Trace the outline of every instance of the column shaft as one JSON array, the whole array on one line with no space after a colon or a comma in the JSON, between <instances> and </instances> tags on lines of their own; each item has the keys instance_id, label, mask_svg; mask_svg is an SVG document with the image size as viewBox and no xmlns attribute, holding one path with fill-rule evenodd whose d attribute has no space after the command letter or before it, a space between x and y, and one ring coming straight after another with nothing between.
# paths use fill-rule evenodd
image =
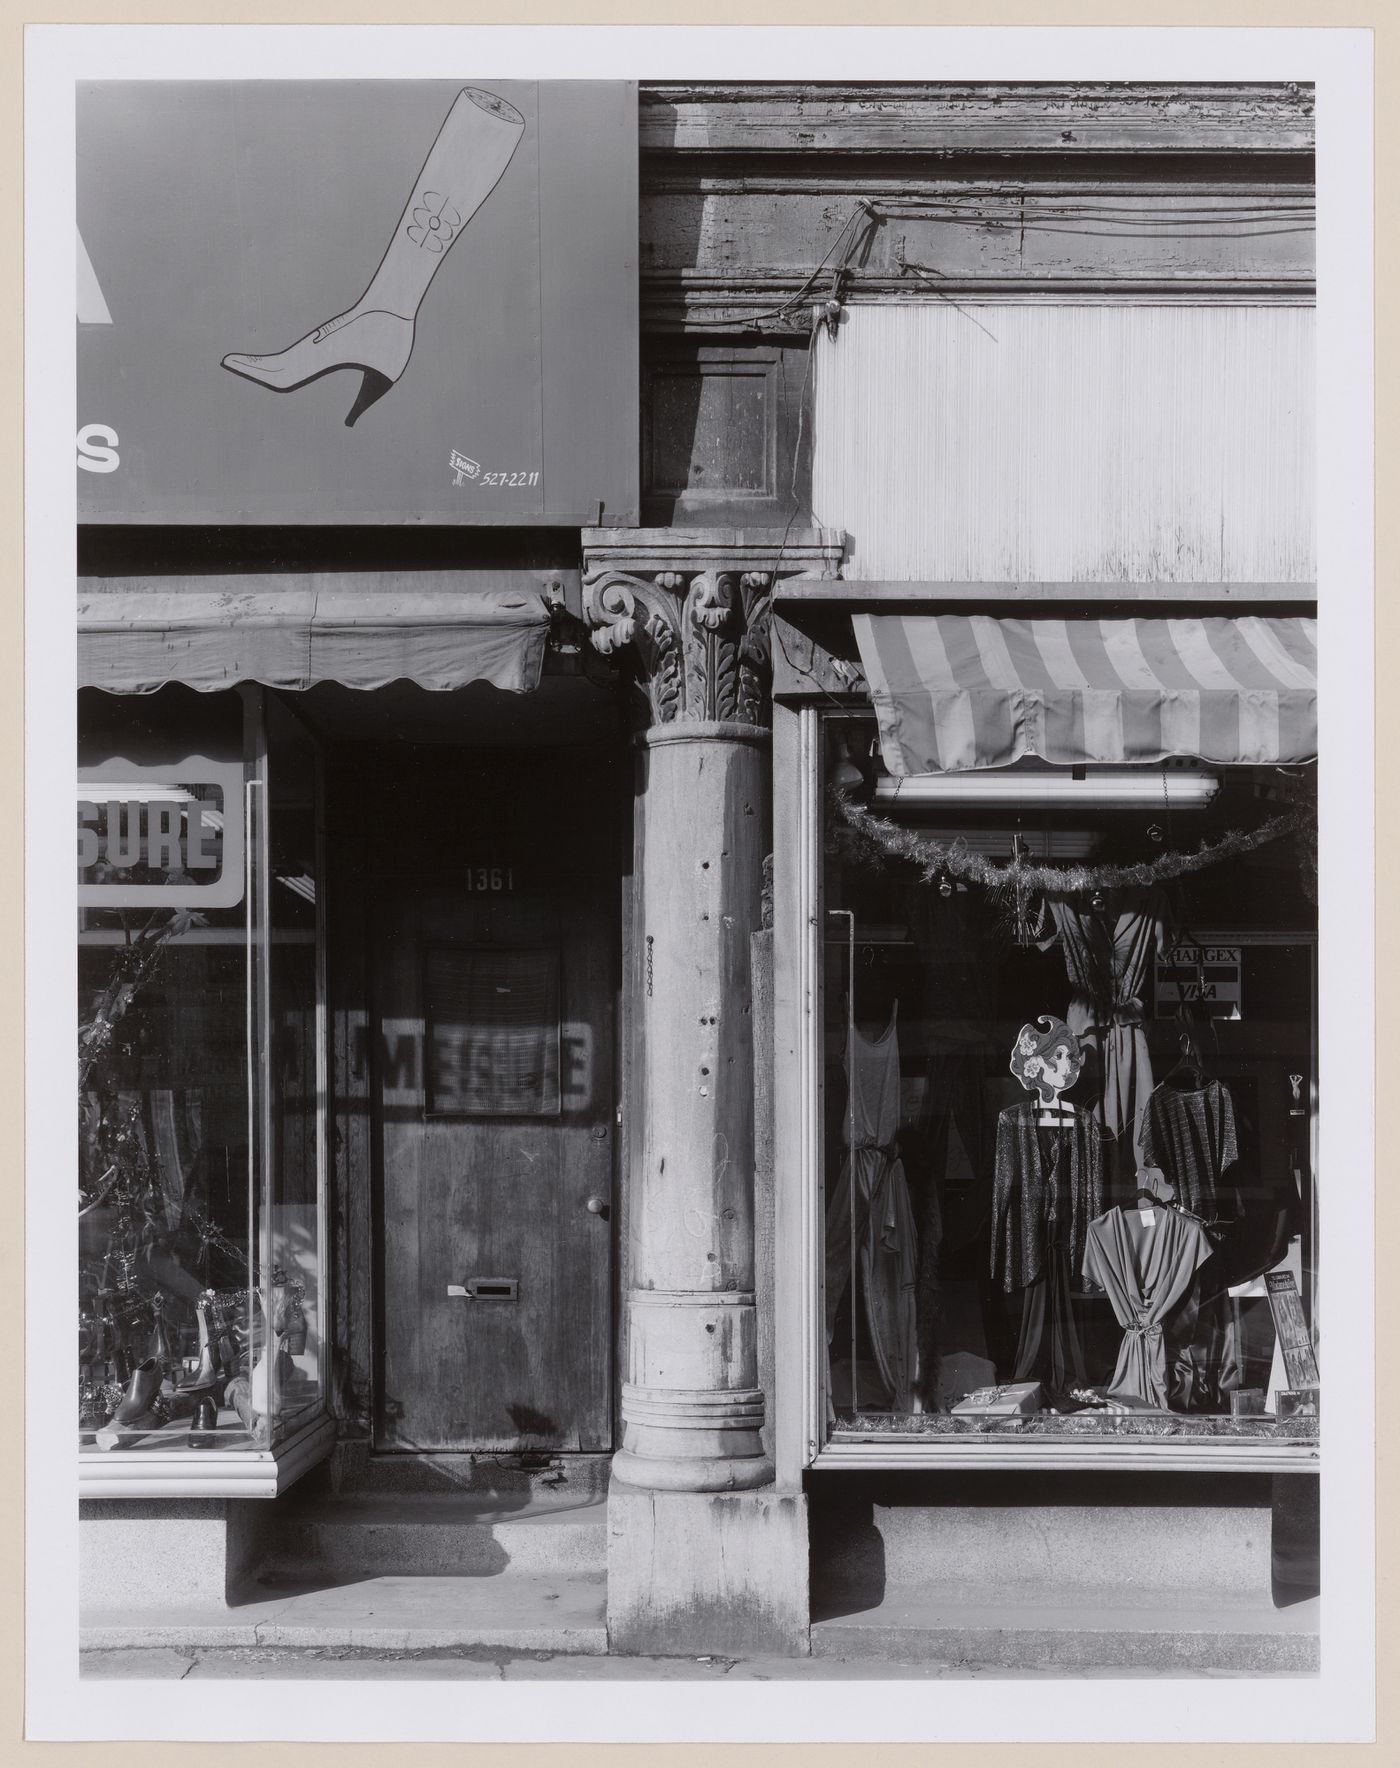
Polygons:
<instances>
[{"instance_id":1,"label":"column shaft","mask_svg":"<svg viewBox=\"0 0 1400 1768\"><path fill-rule=\"evenodd\" d=\"M746 1489L771 1482L773 1467L762 1451L763 1397L758 1385L754 1294L752 1033L749 938L759 921L768 785L767 730L745 724L680 721L651 728L641 739L636 825L637 929L643 944L643 994L638 1014L645 1114L630 1214L629 1370L622 1397L625 1442L615 1461L615 1476L632 1484L691 1491Z\"/></svg>"}]
</instances>

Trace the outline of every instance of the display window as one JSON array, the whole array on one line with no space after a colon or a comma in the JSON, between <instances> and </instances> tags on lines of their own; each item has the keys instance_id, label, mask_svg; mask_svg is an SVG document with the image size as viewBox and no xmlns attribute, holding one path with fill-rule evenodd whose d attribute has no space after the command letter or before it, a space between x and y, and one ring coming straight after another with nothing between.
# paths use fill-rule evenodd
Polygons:
<instances>
[{"instance_id":1,"label":"display window","mask_svg":"<svg viewBox=\"0 0 1400 1768\"><path fill-rule=\"evenodd\" d=\"M87 691L80 697L78 1005L79 1447L95 1478L118 1478L174 1453L211 1466L232 1455L272 1455L322 1412L324 1357L325 1048L318 754L313 739L286 704L259 691L203 695L175 687L137 698Z\"/></svg>"},{"instance_id":2,"label":"display window","mask_svg":"<svg viewBox=\"0 0 1400 1768\"><path fill-rule=\"evenodd\" d=\"M1028 758L1002 768L895 779L885 773L874 715L830 712L816 719L815 913L820 1006L814 1078L817 1199L813 1208L814 1444L1080 1439L1315 1443L1317 1429L1316 1061L1314 767L1214 766L1184 758L1143 766L1057 766Z\"/></svg>"}]
</instances>

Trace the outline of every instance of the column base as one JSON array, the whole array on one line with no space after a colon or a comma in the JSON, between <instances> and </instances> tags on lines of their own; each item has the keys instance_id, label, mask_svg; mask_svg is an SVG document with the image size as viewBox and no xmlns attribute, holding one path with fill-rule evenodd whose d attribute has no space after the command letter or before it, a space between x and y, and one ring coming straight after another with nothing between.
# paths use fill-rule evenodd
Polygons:
<instances>
[{"instance_id":1,"label":"column base","mask_svg":"<svg viewBox=\"0 0 1400 1768\"><path fill-rule=\"evenodd\" d=\"M642 1491L615 1480L608 1501L608 1634L610 1651L636 1655L807 1655L810 1651L807 1504L805 1494Z\"/></svg>"},{"instance_id":2,"label":"column base","mask_svg":"<svg viewBox=\"0 0 1400 1768\"><path fill-rule=\"evenodd\" d=\"M762 1455L706 1459L641 1455L624 1448L613 1455L612 1478L642 1490L703 1493L751 1490L771 1485L775 1479L772 1460Z\"/></svg>"}]
</instances>

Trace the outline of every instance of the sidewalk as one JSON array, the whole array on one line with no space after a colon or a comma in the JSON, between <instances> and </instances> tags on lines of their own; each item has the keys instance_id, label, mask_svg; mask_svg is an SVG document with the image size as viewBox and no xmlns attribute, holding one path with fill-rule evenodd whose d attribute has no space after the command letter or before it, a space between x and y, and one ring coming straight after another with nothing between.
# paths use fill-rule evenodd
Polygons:
<instances>
[{"instance_id":1,"label":"sidewalk","mask_svg":"<svg viewBox=\"0 0 1400 1768\"><path fill-rule=\"evenodd\" d=\"M163 1680L438 1680L626 1682L667 1680L728 1681L1054 1680L1066 1675L1063 1671L961 1665L947 1662L835 1657L733 1659L719 1656L692 1658L629 1657L474 1649L379 1652L337 1647L305 1650L261 1647L219 1648L134 1648L85 1650L80 1654L81 1672L87 1677ZM1076 1672L1073 1680L1163 1679L1229 1675L1229 1671L1182 1671L1118 1667ZM1298 1672L1278 1671L1264 1675L1293 1675Z\"/></svg>"}]
</instances>

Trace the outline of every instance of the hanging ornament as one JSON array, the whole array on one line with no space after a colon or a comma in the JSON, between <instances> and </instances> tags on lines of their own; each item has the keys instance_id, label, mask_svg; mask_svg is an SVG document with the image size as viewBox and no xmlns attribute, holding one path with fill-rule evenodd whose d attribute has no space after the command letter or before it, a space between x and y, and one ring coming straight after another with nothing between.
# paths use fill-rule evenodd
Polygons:
<instances>
[{"instance_id":1,"label":"hanging ornament","mask_svg":"<svg viewBox=\"0 0 1400 1768\"><path fill-rule=\"evenodd\" d=\"M938 889L941 896L948 898L954 894L954 886L951 879L945 871L938 881Z\"/></svg>"},{"instance_id":2,"label":"hanging ornament","mask_svg":"<svg viewBox=\"0 0 1400 1768\"><path fill-rule=\"evenodd\" d=\"M996 890L1003 903L1002 924L1008 930L1011 942L1021 950L1038 944L1044 933L1047 913L1044 897L1026 882L1026 853L1022 836L1016 832L1012 837L1012 852L1010 861Z\"/></svg>"}]
</instances>

